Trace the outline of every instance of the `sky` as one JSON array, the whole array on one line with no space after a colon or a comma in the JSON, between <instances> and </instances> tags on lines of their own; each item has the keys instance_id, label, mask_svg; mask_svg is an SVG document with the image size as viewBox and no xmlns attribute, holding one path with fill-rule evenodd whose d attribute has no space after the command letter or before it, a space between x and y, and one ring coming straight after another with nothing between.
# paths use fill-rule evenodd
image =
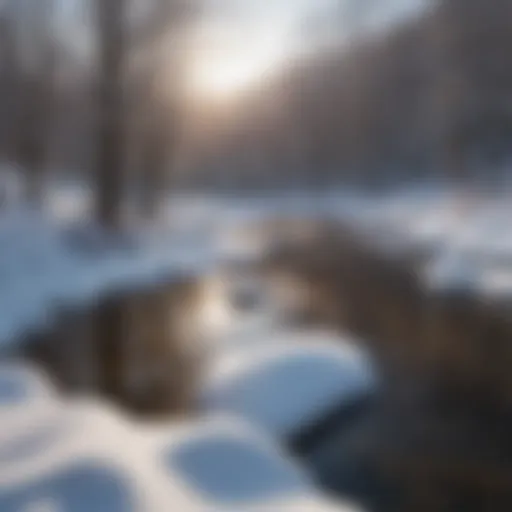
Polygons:
<instances>
[{"instance_id":1,"label":"sky","mask_svg":"<svg viewBox=\"0 0 512 512\"><path fill-rule=\"evenodd\" d=\"M315 49L319 45L336 40L346 40L355 34L387 26L412 14L418 13L428 0L201 0L205 2L204 17L197 27L195 45L198 49L191 61L191 86L200 92L213 93L221 96L269 74L298 52ZM91 10L95 0L55 0L59 7L60 17L69 48L90 55L90 37L93 19ZM149 0L130 0L145 3Z\"/></svg>"},{"instance_id":2,"label":"sky","mask_svg":"<svg viewBox=\"0 0 512 512\"><path fill-rule=\"evenodd\" d=\"M271 31L291 44L301 44L300 38L307 39L308 33L300 30L308 19L319 18L332 19L334 13L338 12L337 22L341 37L351 32L353 17L349 14L354 13L354 6L357 7L359 23L368 28L376 28L388 25L418 12L426 4L427 0L274 0L270 1L256 0L208 0L212 17L228 24L232 22L245 27L249 35L253 32L267 32Z\"/></svg>"},{"instance_id":3,"label":"sky","mask_svg":"<svg viewBox=\"0 0 512 512\"><path fill-rule=\"evenodd\" d=\"M333 41L350 39L353 34L386 26L418 12L426 0L208 0L204 20L199 29L197 43L198 50L193 60L191 86L199 93L231 96L233 92L263 78L296 54Z\"/></svg>"},{"instance_id":4,"label":"sky","mask_svg":"<svg viewBox=\"0 0 512 512\"><path fill-rule=\"evenodd\" d=\"M244 31L247 38L261 36L274 40L276 44L280 44L288 48L301 44L311 44L307 40L308 34L301 30L307 20L324 15L328 18L332 14L335 7L339 6L340 16L337 20L343 25L343 13L348 13L351 5L365 5L369 6L360 10L361 23L366 26L377 27L388 25L420 10L428 0L202 0L206 3L208 16L212 24L217 25L222 24L229 31L231 26L235 31ZM63 17L69 20L76 6L80 4L85 5L92 4L94 0L55 0ZM350 33L351 29L349 16L345 18L346 26L339 29L340 36ZM0 0L0 4L5 0Z\"/></svg>"}]
</instances>

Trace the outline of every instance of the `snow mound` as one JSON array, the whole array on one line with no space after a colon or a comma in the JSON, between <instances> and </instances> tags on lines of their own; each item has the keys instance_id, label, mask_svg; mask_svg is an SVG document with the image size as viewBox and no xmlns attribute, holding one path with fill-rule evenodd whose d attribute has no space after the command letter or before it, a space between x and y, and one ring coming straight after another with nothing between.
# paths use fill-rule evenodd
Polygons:
<instances>
[{"instance_id":1,"label":"snow mound","mask_svg":"<svg viewBox=\"0 0 512 512\"><path fill-rule=\"evenodd\" d=\"M45 437L51 435L54 430L56 419L61 411L60 404L49 383L45 376L30 366L12 362L0 363L0 462L17 456L22 453L26 453L38 444L43 442Z\"/></svg>"},{"instance_id":2,"label":"snow mound","mask_svg":"<svg viewBox=\"0 0 512 512\"><path fill-rule=\"evenodd\" d=\"M54 435L44 437L44 442L27 453L20 454L7 460L0 460L0 510L12 512L23 510L52 510L75 512L92 510L120 512L151 509L144 496L145 490L142 484L142 469L148 465L139 457L134 442L135 438L121 420L117 421L108 407L65 404L54 424ZM42 435L44 431L43 425L37 424L33 427Z\"/></svg>"},{"instance_id":3,"label":"snow mound","mask_svg":"<svg viewBox=\"0 0 512 512\"><path fill-rule=\"evenodd\" d=\"M76 400L68 402L53 395L44 378L29 368L2 366L0 370L0 411L2 422L17 415L16 428L0 438L0 510L7 512L33 511L86 512L150 512L164 510L179 510L185 512L205 512L235 510L309 510L313 511L350 510L329 501L320 494L300 466L260 433L238 418L219 416L171 425L136 425L113 408L98 401ZM34 414L34 410L46 408L47 416ZM50 395L58 407L51 408ZM35 408L38 399L42 404Z\"/></svg>"},{"instance_id":4,"label":"snow mound","mask_svg":"<svg viewBox=\"0 0 512 512\"><path fill-rule=\"evenodd\" d=\"M155 456L163 465L172 485L181 482L182 490L187 490L192 501L201 504L200 510L270 510L277 511L296 510L327 511L332 510L345 511L352 510L330 502L317 491L308 475L293 460L257 431L241 420L228 416L214 416L202 423L188 424L152 436Z\"/></svg>"},{"instance_id":5,"label":"snow mound","mask_svg":"<svg viewBox=\"0 0 512 512\"><path fill-rule=\"evenodd\" d=\"M490 297L511 295L512 291L512 230L510 224L511 207L497 203L481 208L466 217L463 224L457 232L451 237L450 242L431 264L426 281L429 287L439 290L452 290L456 288Z\"/></svg>"},{"instance_id":6,"label":"snow mound","mask_svg":"<svg viewBox=\"0 0 512 512\"><path fill-rule=\"evenodd\" d=\"M128 235L126 240L118 240L89 226L66 228L33 212L25 211L12 211L0 218L0 345L5 346L32 332L41 332L50 326L62 308L79 308L86 307L106 295L148 288L162 281L205 273L216 263L214 250L205 238L177 242L170 233L142 236L138 234Z\"/></svg>"},{"instance_id":7,"label":"snow mound","mask_svg":"<svg viewBox=\"0 0 512 512\"><path fill-rule=\"evenodd\" d=\"M76 462L57 471L50 472L39 480L22 485L0 495L0 508L6 512L18 512L23 510L46 511L87 512L91 510L99 512L126 512L135 511L134 500L130 493L129 487L124 480L123 475L100 465L87 462Z\"/></svg>"},{"instance_id":8,"label":"snow mound","mask_svg":"<svg viewBox=\"0 0 512 512\"><path fill-rule=\"evenodd\" d=\"M287 333L281 332L257 345L232 350L220 356L205 380L202 399L206 409L212 411L227 411L240 415L272 435L285 438L318 421L338 407L351 402L371 391L375 385L373 369L366 355L354 346L339 340L335 343L326 342L322 337L309 334Z\"/></svg>"}]
</instances>

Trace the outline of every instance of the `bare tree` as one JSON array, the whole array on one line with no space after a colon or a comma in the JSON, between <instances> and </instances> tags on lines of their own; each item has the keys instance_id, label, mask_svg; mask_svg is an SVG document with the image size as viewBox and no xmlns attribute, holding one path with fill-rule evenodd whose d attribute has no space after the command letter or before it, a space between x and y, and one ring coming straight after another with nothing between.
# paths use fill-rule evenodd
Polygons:
<instances>
[{"instance_id":1,"label":"bare tree","mask_svg":"<svg viewBox=\"0 0 512 512\"><path fill-rule=\"evenodd\" d=\"M438 0L432 31L437 64L434 93L439 111L440 146L448 176L456 183L467 185L476 161L484 160L490 165L507 156L503 154L509 152L512 121L510 106L510 89L512 82L508 51L510 44L510 17L512 13L512 4L507 0L494 0L490 3L483 0Z\"/></svg>"},{"instance_id":2,"label":"bare tree","mask_svg":"<svg viewBox=\"0 0 512 512\"><path fill-rule=\"evenodd\" d=\"M178 104L182 62L181 44L189 21L197 11L194 2L179 0L156 0L146 20L133 34L132 43L137 51L145 55L138 97L144 98L137 110L139 126L136 132L140 138L139 143L141 147L140 200L141 214L150 220L155 217L168 187L169 170L173 157L179 120ZM168 93L162 97L160 84L163 79ZM164 73L170 80L163 78Z\"/></svg>"},{"instance_id":3,"label":"bare tree","mask_svg":"<svg viewBox=\"0 0 512 512\"><path fill-rule=\"evenodd\" d=\"M141 146L142 151L141 160L141 199L140 206L143 217L151 220L156 216L167 188L168 182L168 168L171 155L172 134L171 133L173 120L168 119L169 112L162 112L163 105L158 106L158 101L153 99L148 106L146 114L146 121L141 134Z\"/></svg>"},{"instance_id":4,"label":"bare tree","mask_svg":"<svg viewBox=\"0 0 512 512\"><path fill-rule=\"evenodd\" d=\"M96 8L98 20L98 74L97 93L98 117L97 136L98 150L96 173L96 219L102 226L117 230L121 224L121 206L123 194L125 157L125 133L124 82L127 53L125 34L126 24L126 0L96 0Z\"/></svg>"},{"instance_id":5,"label":"bare tree","mask_svg":"<svg viewBox=\"0 0 512 512\"><path fill-rule=\"evenodd\" d=\"M0 127L0 149L2 158L8 160L12 159L12 141L13 128L15 124L15 111L17 104L17 97L18 91L17 84L20 73L14 19L6 12L2 12L0 20Z\"/></svg>"},{"instance_id":6,"label":"bare tree","mask_svg":"<svg viewBox=\"0 0 512 512\"><path fill-rule=\"evenodd\" d=\"M41 0L36 2L20 1L12 11L16 25L15 45L14 49L20 64L19 72L11 78L16 82L18 100L13 107L15 111L12 143L14 152L14 158L25 173L26 185L25 195L28 203L37 206L42 205L48 160L48 144L52 126L52 93L54 86L56 63L56 44L53 37L52 28L54 5L53 0Z\"/></svg>"}]
</instances>

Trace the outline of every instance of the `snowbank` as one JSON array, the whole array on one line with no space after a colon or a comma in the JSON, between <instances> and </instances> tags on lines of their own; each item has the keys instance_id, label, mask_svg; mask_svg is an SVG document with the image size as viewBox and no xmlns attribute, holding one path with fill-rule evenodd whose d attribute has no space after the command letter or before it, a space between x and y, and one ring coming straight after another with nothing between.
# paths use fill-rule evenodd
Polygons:
<instances>
[{"instance_id":1,"label":"snowbank","mask_svg":"<svg viewBox=\"0 0 512 512\"><path fill-rule=\"evenodd\" d=\"M227 416L161 426L135 425L111 407L98 402L80 401L67 402L53 394L42 376L25 367L1 366L0 371L0 415L2 419L2 438L0 442L0 511L17 512L21 510L58 510L73 512L114 512L179 510L185 512L202 512L219 510L291 510L332 511L355 510L329 501L317 491L306 473L289 457L261 434L240 420ZM15 430L4 431L3 419L8 418L12 427L13 408L17 411L18 421ZM45 422L41 414L34 415L34 407L38 402L48 414ZM59 407L50 407L50 395ZM30 430L33 435L28 441L26 433Z\"/></svg>"},{"instance_id":2,"label":"snowbank","mask_svg":"<svg viewBox=\"0 0 512 512\"><path fill-rule=\"evenodd\" d=\"M270 510L274 511L297 510L326 511L334 510L342 511L356 510L340 503L331 502L320 494L305 471L295 461L247 423L233 417L221 415L211 417L202 422L191 423L151 432L148 438L153 457L164 468L171 496L176 493L175 485L180 484L180 492L187 491L190 500L201 505L197 510Z\"/></svg>"},{"instance_id":3,"label":"snowbank","mask_svg":"<svg viewBox=\"0 0 512 512\"><path fill-rule=\"evenodd\" d=\"M55 433L55 421L61 412L61 406L54 393L49 382L44 375L30 366L12 362L2 362L0 366L0 464L11 459L30 452Z\"/></svg>"},{"instance_id":4,"label":"snowbank","mask_svg":"<svg viewBox=\"0 0 512 512\"><path fill-rule=\"evenodd\" d=\"M205 379L202 400L206 409L212 411L225 411L239 415L276 437L286 439L321 420L336 408L346 405L372 391L375 384L373 369L366 355L352 344L326 338L325 333L274 332L269 332L267 338L260 338L259 343L231 350L220 356Z\"/></svg>"},{"instance_id":5,"label":"snowbank","mask_svg":"<svg viewBox=\"0 0 512 512\"><path fill-rule=\"evenodd\" d=\"M509 205L494 203L481 208L466 217L459 228L451 237L449 243L433 262L429 269L426 282L429 287L438 291L460 289L490 297L497 296L512 295L512 226L510 222L512 211Z\"/></svg>"},{"instance_id":6,"label":"snowbank","mask_svg":"<svg viewBox=\"0 0 512 512\"><path fill-rule=\"evenodd\" d=\"M10 211L0 218L0 346L15 342L21 337L33 331L40 331L49 326L62 307L79 308L92 304L104 295L146 288L163 281L168 281L175 277L202 275L217 263L214 248L208 239L190 236L188 241L176 240L170 232L142 235L137 233L117 241L89 227L64 227L33 212Z\"/></svg>"}]
</instances>

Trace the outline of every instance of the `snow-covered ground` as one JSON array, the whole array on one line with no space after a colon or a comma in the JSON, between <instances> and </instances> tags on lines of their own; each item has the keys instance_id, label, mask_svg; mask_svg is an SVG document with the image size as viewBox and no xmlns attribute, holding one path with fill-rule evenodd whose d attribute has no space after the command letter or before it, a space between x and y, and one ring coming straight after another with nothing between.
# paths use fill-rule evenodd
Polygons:
<instances>
[{"instance_id":1,"label":"snow-covered ground","mask_svg":"<svg viewBox=\"0 0 512 512\"><path fill-rule=\"evenodd\" d=\"M175 198L167 205L163 222L150 231L135 231L114 243L101 233L77 222L87 209L87 200L71 188L53 197L51 212L46 216L10 208L0 214L0 345L7 346L29 332L47 328L62 307L83 308L105 294L148 287L162 279L189 273L205 279L205 292L201 321L202 332L210 343L212 359L202 381L201 420L152 428L133 424L109 406L96 403L64 402L37 371L4 363L0 368L0 511L172 510L345 510L340 502L334 504L318 493L308 475L279 447L281 441L374 390L377 382L368 356L350 340L326 332L293 330L283 324L278 305L261 288L262 299L246 311L238 309L231 299L234 289L251 283L218 273L224 262L257 258L273 240L267 232L253 228L264 221L282 216L302 218L334 218L350 224L358 232L373 239L377 249L403 251L417 246L429 250L432 259L426 269L425 285L436 287L467 283L480 293L509 293L512 289L512 210L504 200L487 199L462 212L452 192L433 187L403 190L379 197L334 190L317 197L295 196L240 200L200 196Z\"/></svg>"},{"instance_id":2,"label":"snow-covered ground","mask_svg":"<svg viewBox=\"0 0 512 512\"><path fill-rule=\"evenodd\" d=\"M243 346L229 350L217 358L206 376L202 401L206 410L231 412L243 417L278 439L285 441L315 425L344 405L349 405L372 392L376 384L375 376L369 360L356 345L328 333L288 331L277 328L252 339L252 347Z\"/></svg>"},{"instance_id":3,"label":"snow-covered ground","mask_svg":"<svg viewBox=\"0 0 512 512\"><path fill-rule=\"evenodd\" d=\"M423 248L431 254L431 265L427 268L426 285L471 280L478 289L503 293L510 280L506 258L512 249L510 220L512 211L506 198L486 199L461 212L454 192L435 185L411 187L385 194L365 194L352 190L333 190L316 195L291 194L287 196L237 199L200 195L178 195L169 200L162 223L151 231L136 230L117 245L78 221L87 212L87 193L82 187L69 185L52 192L49 198L50 214L44 217L35 212L6 208L0 218L0 345L15 340L28 331L44 328L58 311L60 305L82 307L104 294L127 288L150 286L164 275L189 273L203 275L212 274L220 261L257 259L272 241L269 233L257 228L265 221L282 216L303 219L325 217L341 220L353 226L356 231L372 239L381 250L402 252L410 248ZM8 180L10 195L15 195L16 185Z\"/></svg>"},{"instance_id":4,"label":"snow-covered ground","mask_svg":"<svg viewBox=\"0 0 512 512\"><path fill-rule=\"evenodd\" d=\"M259 433L243 421L256 418L210 399L204 401L203 418L192 424L167 426L161 435L130 423L108 405L77 401L67 402L56 396L48 382L36 371L6 363L0 370L0 509L11 512L25 510L165 510L170 509L193 510L345 510L344 506L322 497L306 474L276 444L280 436L261 421ZM214 274L220 261L255 257L262 240L251 246L249 239L238 239L243 227L280 212L282 204L272 209L257 203L254 207L199 201L189 202L169 213L168 222L149 232L135 232L114 242L102 233L78 223L73 201L60 197L49 216L9 207L0 218L0 341L5 347L32 331L47 328L62 308L84 308L106 294L149 287L161 279L191 273L202 277ZM358 390L356 370L348 359L336 353L333 346L321 356L322 348L291 350L293 334L280 330L276 316L268 306L257 312L225 311L223 329L217 331L214 362L204 379L204 397L212 397L220 376L208 380L237 351L263 341L255 336L267 328L268 340L277 344L268 361L260 360L252 370L240 359L238 367L249 375L274 371L274 358L295 360L313 385L323 374L306 406L286 411L288 428L297 429ZM285 400L297 378L297 365L282 369L281 400ZM237 419L216 419L218 413L235 414ZM222 305L224 291L213 288ZM313 403L321 393L323 401L313 410ZM278 355L277 345L286 346L288 351ZM210 311L210 319L219 319L219 311ZM338 369L346 373L343 379L333 375ZM337 367L330 357L339 358ZM224 381L222 391L230 386Z\"/></svg>"},{"instance_id":5,"label":"snow-covered ground","mask_svg":"<svg viewBox=\"0 0 512 512\"><path fill-rule=\"evenodd\" d=\"M14 342L27 333L44 329L49 326L61 308L85 308L107 294L125 291L133 291L150 287L164 278L168 280L175 276L199 276L211 272L217 262L213 242L200 233L193 233L186 239L171 232L132 235L123 240L112 243L106 236L86 226L63 226L51 218L43 217L35 212L21 211L11 211L0 216L0 346Z\"/></svg>"},{"instance_id":6,"label":"snow-covered ground","mask_svg":"<svg viewBox=\"0 0 512 512\"><path fill-rule=\"evenodd\" d=\"M374 369L368 356L357 341L326 330L303 329L287 325L273 294L254 276L226 272L210 280L201 317L204 335L210 343L210 363L205 370L202 381L201 409L213 413L230 413L244 418L276 439L286 441L322 421L335 411L373 393L377 384ZM240 290L257 298L250 301L250 307L241 307L237 299Z\"/></svg>"},{"instance_id":7,"label":"snow-covered ground","mask_svg":"<svg viewBox=\"0 0 512 512\"><path fill-rule=\"evenodd\" d=\"M109 512L144 511L151 512L168 510L199 511L251 510L258 511L356 511L353 507L329 499L318 492L307 472L271 440L245 422L232 416L213 416L198 420L156 426L136 425L110 406L85 400L69 402L52 392L50 385L33 369L20 366L4 365L0 369L0 509L4 512L39 511L50 512Z\"/></svg>"}]
</instances>

